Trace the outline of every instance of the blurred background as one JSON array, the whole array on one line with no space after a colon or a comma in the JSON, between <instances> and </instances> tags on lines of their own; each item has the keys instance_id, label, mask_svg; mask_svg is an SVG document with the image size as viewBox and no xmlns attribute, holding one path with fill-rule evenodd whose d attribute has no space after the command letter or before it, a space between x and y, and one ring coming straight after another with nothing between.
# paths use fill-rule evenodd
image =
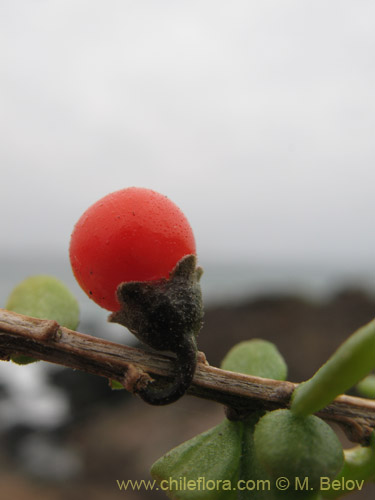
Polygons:
<instances>
[{"instance_id":1,"label":"blurred background","mask_svg":"<svg viewBox=\"0 0 375 500\"><path fill-rule=\"evenodd\" d=\"M74 281L68 259L69 238L75 223L88 206L109 192L133 185L155 189L171 198L187 216L195 233L200 264L206 269L201 282L207 310L199 344L211 364L218 364L232 344L245 338L260 337L275 341L290 366L289 380L299 381L308 378L346 336L375 315L374 158L375 103L374 28L375 5L371 2L335 1L193 1L5 0L0 5L1 194L2 234L0 241L0 306L4 307L10 290L26 276L40 273L57 275L73 292L81 304L81 331L120 342L134 343L134 338L106 320L107 314L87 298ZM168 408L152 408L121 391L112 393L106 381L43 363L22 367L0 363L0 476L4 498L31 499L120 498L116 480L147 478L151 463L172 447L222 420L222 407L187 397ZM128 492L127 499L164 498L155 492ZM365 491L352 498L367 498Z\"/></svg>"}]
</instances>

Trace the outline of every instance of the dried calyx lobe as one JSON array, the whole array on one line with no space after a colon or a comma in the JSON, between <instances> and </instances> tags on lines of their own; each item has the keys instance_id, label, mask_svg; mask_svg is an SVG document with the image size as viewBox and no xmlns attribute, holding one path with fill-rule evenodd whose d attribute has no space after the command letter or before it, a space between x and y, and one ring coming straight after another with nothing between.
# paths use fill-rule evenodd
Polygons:
<instances>
[{"instance_id":1,"label":"dried calyx lobe","mask_svg":"<svg viewBox=\"0 0 375 500\"><path fill-rule=\"evenodd\" d=\"M120 311L110 315L109 321L119 323L126 327L140 340L154 349L162 351L170 351L176 354L175 371L175 379L167 385L160 385L155 382L150 383L145 389L139 391L139 395L148 403L156 405L168 404L178 399L185 393L193 378L196 365L197 353L196 337L202 325L203 311L201 291L199 281L202 274L202 268L196 266L196 255L189 255L182 258L171 273L169 278L155 281L121 283L117 290L118 299L121 305Z\"/></svg>"}]
</instances>

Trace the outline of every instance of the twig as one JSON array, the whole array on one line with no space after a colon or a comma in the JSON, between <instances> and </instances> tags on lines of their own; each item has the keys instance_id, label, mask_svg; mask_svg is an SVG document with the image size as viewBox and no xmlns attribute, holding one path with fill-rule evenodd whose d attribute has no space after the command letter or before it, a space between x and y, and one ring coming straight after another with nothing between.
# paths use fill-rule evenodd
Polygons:
<instances>
[{"instance_id":1,"label":"twig","mask_svg":"<svg viewBox=\"0 0 375 500\"><path fill-rule=\"evenodd\" d=\"M118 344L61 327L54 321L37 319L0 309L0 359L9 360L10 356L22 354L108 378L122 383L128 391L135 393L140 389L152 378L168 378L172 376L172 358L164 355ZM275 409L289 406L291 394L297 385L291 382L260 378L222 370L208 365L202 352L198 364L193 382L189 389L188 394L220 403L232 409L238 414L245 414L257 409ZM338 397L329 405L317 414L326 420L334 421L343 427L350 440L363 444L368 444L370 435L375 427L375 401L343 395Z\"/></svg>"}]
</instances>

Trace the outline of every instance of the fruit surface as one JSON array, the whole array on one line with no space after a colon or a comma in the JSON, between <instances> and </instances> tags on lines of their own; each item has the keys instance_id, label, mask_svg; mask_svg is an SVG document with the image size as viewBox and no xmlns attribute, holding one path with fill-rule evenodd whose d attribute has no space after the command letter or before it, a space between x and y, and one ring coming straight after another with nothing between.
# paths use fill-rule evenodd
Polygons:
<instances>
[{"instance_id":1,"label":"fruit surface","mask_svg":"<svg viewBox=\"0 0 375 500\"><path fill-rule=\"evenodd\" d=\"M120 306L116 296L116 289L120 283L135 281L150 281L167 278L178 262L184 256L197 253L193 232L186 218L180 209L165 196L150 189L131 187L107 195L88 208L75 225L71 238L70 249L70 260L75 277L87 295L102 307L114 312L119 310Z\"/></svg>"}]
</instances>

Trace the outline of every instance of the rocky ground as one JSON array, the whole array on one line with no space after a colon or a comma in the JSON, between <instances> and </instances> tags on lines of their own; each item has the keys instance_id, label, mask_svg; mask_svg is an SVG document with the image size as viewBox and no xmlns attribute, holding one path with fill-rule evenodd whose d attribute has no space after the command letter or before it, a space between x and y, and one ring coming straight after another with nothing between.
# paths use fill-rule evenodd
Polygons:
<instances>
[{"instance_id":1,"label":"rocky ground","mask_svg":"<svg viewBox=\"0 0 375 500\"><path fill-rule=\"evenodd\" d=\"M160 456L183 441L219 423L224 417L223 409L218 405L187 396L169 407L151 407L122 391L110 392L106 382L95 377L67 370L54 375L53 382L68 391L72 408L72 419L64 427L48 433L20 427L1 437L0 466L1 498L13 498L19 500L72 500L86 498L94 500L167 498L159 492L141 491L119 491L116 480L149 479L149 466ZM287 361L289 368L289 380L298 382L310 377L348 335L375 316L375 299L355 290L342 292L325 303L313 303L297 297L266 297L229 305L212 307L206 311L205 323L199 338L199 349L204 351L210 364L217 365L231 346L244 339L263 338L275 343ZM374 498L375 485L368 485L364 491L348 497L354 499ZM39 455L27 454L27 449L39 450Z\"/></svg>"}]
</instances>

